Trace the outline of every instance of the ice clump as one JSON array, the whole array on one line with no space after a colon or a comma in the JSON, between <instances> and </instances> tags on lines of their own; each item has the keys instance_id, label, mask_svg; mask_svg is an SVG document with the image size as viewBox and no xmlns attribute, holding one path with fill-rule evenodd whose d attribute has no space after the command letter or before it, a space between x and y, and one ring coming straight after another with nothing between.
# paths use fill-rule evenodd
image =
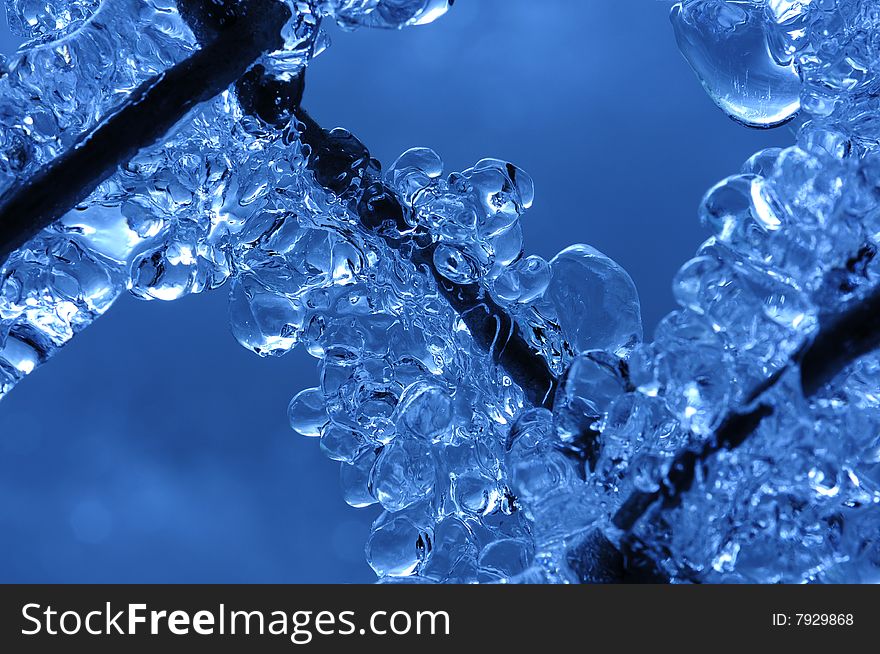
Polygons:
<instances>
[{"instance_id":1,"label":"ice clump","mask_svg":"<svg viewBox=\"0 0 880 654\"><path fill-rule=\"evenodd\" d=\"M318 0L317 4L320 11L335 18L341 25L351 28L359 26L386 28L397 28L431 23L445 14L452 4L452 0Z\"/></svg>"},{"instance_id":2,"label":"ice clump","mask_svg":"<svg viewBox=\"0 0 880 654\"><path fill-rule=\"evenodd\" d=\"M301 345L319 361L316 385L295 395L287 410L291 426L339 463L343 496L351 506L383 508L367 540L366 557L380 579L441 582L578 582L609 578L618 553L638 554L670 581L877 581L879 370L877 355L862 358L817 393L803 393L797 356L822 327L823 317L876 288L880 201L877 15L870 1L689 0L674 9L683 49L715 99L742 122L769 127L801 109L807 118L793 147L761 151L706 194L699 216L713 234L674 279L675 309L643 343L638 298L630 278L616 263L588 246L570 247L549 261L524 254L521 222L534 199L533 181L515 165L493 158L445 175L439 155L424 148L409 150L383 171L355 137L341 129L323 135L337 150L324 153L306 141L296 120L270 125L247 111L231 91L197 108L164 142L140 153L82 204L9 257L0 280L0 394L11 387L110 306L123 289L142 299L169 300L229 284L231 330L243 346L262 356L279 356ZM107 0L50 29L65 3L49 3L32 25L23 2L7 2L37 39L13 60L1 84L0 182L5 188L58 155L139 83L187 56L198 45L174 8L143 0ZM318 48L317 16L331 16L345 24L392 27L429 22L452 3L423 0L326 0L293 3L290 49L274 72L286 80ZM511 325L556 376L555 393L537 407L470 330L464 314L506 310ZM771 410L740 445L709 456L685 488L677 488L680 456L714 447L726 417L761 400ZM671 488L676 496L649 504L629 525L615 519L629 500ZM102 52L127 52L129 66L116 66ZM352 165L341 171L326 163L335 155ZM761 75L747 80L738 66L751 65ZM731 56L746 46L751 56Z\"/></svg>"},{"instance_id":3,"label":"ice clump","mask_svg":"<svg viewBox=\"0 0 880 654\"><path fill-rule=\"evenodd\" d=\"M690 0L676 5L672 12L672 20L679 48L696 73L710 97L732 118L752 127L773 127L790 120L800 109L800 79L792 57L780 57L773 51L771 27L766 19L763 2L723 0Z\"/></svg>"}]
</instances>

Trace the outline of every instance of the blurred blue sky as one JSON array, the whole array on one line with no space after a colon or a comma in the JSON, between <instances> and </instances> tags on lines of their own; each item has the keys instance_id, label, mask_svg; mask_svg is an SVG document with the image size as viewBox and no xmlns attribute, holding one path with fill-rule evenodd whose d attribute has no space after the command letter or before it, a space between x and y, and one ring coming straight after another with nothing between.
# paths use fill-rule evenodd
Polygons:
<instances>
[{"instance_id":1,"label":"blurred blue sky","mask_svg":"<svg viewBox=\"0 0 880 654\"><path fill-rule=\"evenodd\" d=\"M363 558L363 543L375 512L350 509L341 501L336 464L322 458L316 442L299 437L287 428L285 408L296 391L316 384L315 362L301 351L276 360L262 360L239 347L228 331L225 290L169 304L124 299L0 404L0 582L354 582L374 579ZM334 45L310 67L305 105L324 126L348 126L386 163L412 145L433 147L458 171L485 156L504 157L530 172L537 185L536 203L524 220L527 250L549 257L574 242L590 243L618 261L631 273L640 290L647 335L673 305L669 281L704 237L694 213L702 193L759 148L792 142L789 131L751 132L727 120L706 97L676 49L666 15L671 3L652 0L459 0L447 17L433 25L400 32L332 32ZM14 49L5 28L0 34L5 53Z\"/></svg>"}]
</instances>

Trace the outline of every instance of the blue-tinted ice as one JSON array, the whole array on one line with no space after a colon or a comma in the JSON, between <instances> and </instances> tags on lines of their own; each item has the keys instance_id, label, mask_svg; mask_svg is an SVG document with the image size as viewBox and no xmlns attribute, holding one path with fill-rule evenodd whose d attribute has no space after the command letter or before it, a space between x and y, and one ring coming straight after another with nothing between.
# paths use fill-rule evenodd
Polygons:
<instances>
[{"instance_id":1,"label":"blue-tinted ice","mask_svg":"<svg viewBox=\"0 0 880 654\"><path fill-rule=\"evenodd\" d=\"M343 498L354 507L382 506L366 545L367 559L380 578L445 582L578 581L598 531L613 543L624 537L609 520L629 494L658 490L676 453L711 441L721 420L772 374L779 378L767 396L775 411L739 449L714 456L675 510L653 510L632 529L664 574L683 581L877 581L880 489L880 358L866 356L815 397L804 398L791 357L817 332L821 315L861 296L878 283L876 255L880 230L880 44L875 0L687 0L672 11L680 46L712 98L739 122L768 128L800 113L804 121L791 148L761 151L705 196L699 218L713 233L672 282L678 306L644 342L636 289L621 267L588 245L571 246L549 261L523 252L522 221L534 200L534 185L523 169L488 158L463 171L445 173L439 155L422 147L407 151L381 173L417 232L429 234L440 279L476 286L514 317L524 337L561 380L551 409L530 407L521 389L476 343L429 273L362 225L345 200L317 184L295 124L276 130L245 114L232 92L201 106L161 145L140 154L76 209L11 256L0 279L0 394L5 392L98 316L125 290L144 300L168 300L227 285L232 332L243 346L262 356L280 356L301 345L319 360L316 384L298 394L287 407L291 426L339 462ZM11 27L30 41L0 77L0 188L29 176L98 122L140 82L178 62L198 47L171 0L7 0ZM327 44L317 25L323 17L347 26L398 27L431 22L451 7L446 0L288 0L295 13L284 48L264 62L273 73L287 78Z\"/></svg>"}]
</instances>

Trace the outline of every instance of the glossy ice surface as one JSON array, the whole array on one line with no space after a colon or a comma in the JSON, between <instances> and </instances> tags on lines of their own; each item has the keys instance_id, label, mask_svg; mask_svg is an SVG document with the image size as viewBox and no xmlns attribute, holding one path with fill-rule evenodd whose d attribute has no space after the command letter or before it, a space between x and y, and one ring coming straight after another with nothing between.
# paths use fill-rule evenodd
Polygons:
<instances>
[{"instance_id":1,"label":"glossy ice surface","mask_svg":"<svg viewBox=\"0 0 880 654\"><path fill-rule=\"evenodd\" d=\"M320 360L318 385L294 396L288 411L291 426L340 462L344 497L353 506L382 506L365 550L379 578L439 581L580 581L578 559L594 555L583 543L597 529L620 540L609 519L630 493L657 489L677 452L711 439L722 418L770 375L783 375L772 393L778 409L740 449L714 457L677 509L650 512L633 530L660 568L674 580L743 581L875 581L878 478L877 360L866 358L817 396L805 399L787 366L827 313L876 284L875 239L880 206L876 93L880 52L874 35L880 15L874 3L690 0L672 9L679 45L714 101L739 122L766 127L802 116L797 145L757 153L738 172L706 193L700 219L715 232L673 280L679 309L664 319L649 342L643 342L639 302L633 281L619 265L588 245L571 246L549 261L523 252L522 223L533 201L534 185L526 173L510 163L487 158L460 172L446 172L438 154L423 148L409 150L376 174L392 190L411 228L431 235L434 266L443 279L476 286L514 316L526 338L562 379L551 410L530 408L522 392L476 343L425 266L417 267L362 223L349 204L357 183L332 192L316 183L295 124L277 130L246 114L231 91L200 108L164 143L140 154L79 207L14 254L5 265L0 294L0 371L4 393L98 316L126 289L141 299L169 300L227 285L232 329L241 344L262 356L282 355L300 344ZM34 42L12 61L3 79L0 178L6 187L60 153L144 79L172 65L198 46L171 1L106 0L102 2L9 2L12 26ZM332 17L345 26L399 27L430 22L449 9L445 0L289 2L302 26ZM291 31L288 48L268 63L282 76L303 65L302 40L321 40L316 29Z\"/></svg>"}]
</instances>

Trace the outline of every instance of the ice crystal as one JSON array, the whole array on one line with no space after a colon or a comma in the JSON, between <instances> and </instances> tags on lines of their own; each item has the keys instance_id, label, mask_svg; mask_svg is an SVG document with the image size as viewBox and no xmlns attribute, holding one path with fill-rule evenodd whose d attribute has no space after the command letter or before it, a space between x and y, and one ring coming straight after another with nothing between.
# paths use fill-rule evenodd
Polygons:
<instances>
[{"instance_id":1,"label":"ice crystal","mask_svg":"<svg viewBox=\"0 0 880 654\"><path fill-rule=\"evenodd\" d=\"M367 559L380 578L444 582L589 581L606 576L615 552L638 548L641 557L672 581L873 581L877 580L879 361L870 355L815 392L803 389L797 358L820 330L824 316L867 295L878 282L875 258L880 210L878 9L870 0L686 0L672 10L679 46L713 99L736 120L764 128L803 115L796 145L756 153L737 173L708 190L699 217L713 234L673 280L678 306L643 343L638 296L623 268L587 244L569 247L549 261L524 253L521 222L535 199L532 180L511 163L487 158L463 171L446 173L437 153L412 148L383 170L354 136L343 130L319 134L289 113L269 121L231 89L191 112L164 141L140 153L77 207L10 256L0 279L0 392L5 392L109 307L123 289L144 300L168 300L227 285L233 334L243 346L262 356L279 356L301 345L319 360L316 385L299 393L287 407L291 426L340 463L343 498L354 507L382 506L366 545ZM117 107L137 85L187 57L200 45L171 0L6 1L12 29L30 40L0 78L0 188L22 180L67 149ZM434 21L453 4L444 0L289 0L294 16L285 28L285 47L260 62L267 73L286 83L326 45L318 23L328 17L347 27L401 27ZM469 327L468 316L502 311L516 322L510 326L558 378L553 397L537 398L518 385L497 350ZM681 489L680 456L714 447L726 416L751 410L759 400L771 409L737 448L719 448ZM628 500L664 490L676 491L623 526L615 517Z\"/></svg>"}]
</instances>

